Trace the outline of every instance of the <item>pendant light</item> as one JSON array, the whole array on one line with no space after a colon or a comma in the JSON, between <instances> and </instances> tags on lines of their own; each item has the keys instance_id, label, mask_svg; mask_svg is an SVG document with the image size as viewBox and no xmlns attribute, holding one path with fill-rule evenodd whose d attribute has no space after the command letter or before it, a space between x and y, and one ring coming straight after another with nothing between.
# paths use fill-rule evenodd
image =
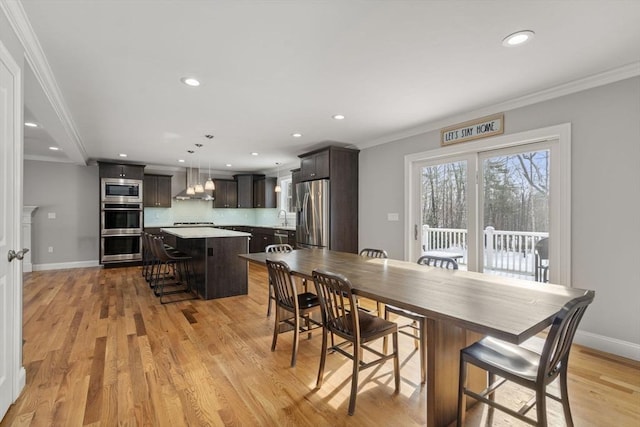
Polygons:
<instances>
[{"instance_id":1,"label":"pendant light","mask_svg":"<svg viewBox=\"0 0 640 427\"><path fill-rule=\"evenodd\" d=\"M198 175L197 182L194 189L195 193L204 193L204 188L200 181L200 159L198 156ZM202 147L202 144L196 144L197 147L200 148Z\"/></svg>"},{"instance_id":2,"label":"pendant light","mask_svg":"<svg viewBox=\"0 0 640 427\"><path fill-rule=\"evenodd\" d=\"M276 162L277 168L277 178L276 185L274 190L276 193L280 193L282 191L279 180L279 168L280 162Z\"/></svg>"},{"instance_id":3,"label":"pendant light","mask_svg":"<svg viewBox=\"0 0 640 427\"><path fill-rule=\"evenodd\" d=\"M187 184L188 184L186 192L187 195L195 195L195 189L191 182L189 182L190 175L192 175L192 159L190 162L189 174L188 172L187 177Z\"/></svg>"},{"instance_id":4,"label":"pendant light","mask_svg":"<svg viewBox=\"0 0 640 427\"><path fill-rule=\"evenodd\" d=\"M208 164L209 166L209 178L206 180L204 188L206 190L215 190L215 184L211 177L210 161L210 159Z\"/></svg>"}]
</instances>

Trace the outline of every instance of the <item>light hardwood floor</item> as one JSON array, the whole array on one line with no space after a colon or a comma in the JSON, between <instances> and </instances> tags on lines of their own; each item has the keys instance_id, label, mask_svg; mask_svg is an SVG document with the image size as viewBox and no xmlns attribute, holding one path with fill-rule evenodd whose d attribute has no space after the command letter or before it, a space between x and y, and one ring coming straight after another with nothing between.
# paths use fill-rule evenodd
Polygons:
<instances>
[{"instance_id":1,"label":"light hardwood floor","mask_svg":"<svg viewBox=\"0 0 640 427\"><path fill-rule=\"evenodd\" d=\"M277 426L418 426L426 423L425 390L419 383L419 366L410 338L401 336L402 389L399 395L393 394L392 363L362 373L355 416L347 416L351 362L338 354L328 355L323 388L315 389L321 339L319 332L310 340L302 338L296 368L290 368L291 334L280 335L276 352L270 352L273 318L266 318L266 269L251 265L249 276L249 295L208 301L196 300L161 306L141 276L139 268L102 269L94 268L28 273L24 283L24 365L27 371L27 384L20 398L10 409L0 426L113 426L117 425L180 426L220 425ZM574 345L569 370L569 389L576 426L640 426L640 363ZM468 425L487 425L488 411L479 404L468 414ZM511 388L500 394L497 398L516 402L529 397L522 390ZM549 399L550 419L553 425L565 425L560 406ZM496 411L491 426L522 425L515 420Z\"/></svg>"}]
</instances>

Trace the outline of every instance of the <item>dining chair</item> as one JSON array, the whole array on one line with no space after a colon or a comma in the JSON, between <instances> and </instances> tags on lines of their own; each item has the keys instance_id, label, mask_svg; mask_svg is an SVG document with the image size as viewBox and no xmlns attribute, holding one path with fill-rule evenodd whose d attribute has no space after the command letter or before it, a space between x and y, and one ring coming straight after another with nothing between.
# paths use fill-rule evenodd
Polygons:
<instances>
[{"instance_id":1,"label":"dining chair","mask_svg":"<svg viewBox=\"0 0 640 427\"><path fill-rule=\"evenodd\" d=\"M273 244L265 246L265 253L288 253L293 251L293 247L288 244ZM272 285L269 278L268 291L269 295L268 296L268 304L267 317L270 317L271 311L272 301L275 302L275 297Z\"/></svg>"},{"instance_id":2,"label":"dining chair","mask_svg":"<svg viewBox=\"0 0 640 427\"><path fill-rule=\"evenodd\" d=\"M419 258L417 264L457 270L459 267L457 262L454 258L435 256L429 255L424 255Z\"/></svg>"},{"instance_id":3,"label":"dining chair","mask_svg":"<svg viewBox=\"0 0 640 427\"><path fill-rule=\"evenodd\" d=\"M308 332L308 338L311 339L311 330L322 326L322 323L312 318L311 313L320 311L320 303L317 296L310 292L305 292L298 294L289 266L283 261L275 261L267 259L266 262L269 276L269 280L274 290L276 307L274 328L271 351L275 351L279 333L288 332L293 330L294 334L291 362L291 367L295 367L298 349L299 337L300 332ZM281 318L283 311L291 313L292 316L287 318ZM304 327L299 323L302 318L304 321Z\"/></svg>"},{"instance_id":4,"label":"dining chair","mask_svg":"<svg viewBox=\"0 0 640 427\"><path fill-rule=\"evenodd\" d=\"M384 259L388 258L388 254L385 250L374 248L365 248L360 251L359 255L363 257L372 258L384 258ZM381 302L377 302L377 312L378 316L383 316L384 306Z\"/></svg>"},{"instance_id":5,"label":"dining chair","mask_svg":"<svg viewBox=\"0 0 640 427\"><path fill-rule=\"evenodd\" d=\"M426 378L427 346L426 321L426 317L417 313L391 305L386 305L384 315L385 319L389 319L389 314L392 313L396 315L410 319L411 323L405 324L399 326L399 332L414 339L414 348L420 352L420 374L421 384L426 384ZM451 258L432 256L423 256L418 259L417 263L421 265L425 265L448 269L458 269L458 265L456 261ZM386 339L383 346L385 353L387 349ZM410 332L405 329L410 329Z\"/></svg>"},{"instance_id":6,"label":"dining chair","mask_svg":"<svg viewBox=\"0 0 640 427\"><path fill-rule=\"evenodd\" d=\"M548 279L549 265L548 242L548 238L541 238L536 244L534 249L535 257L535 281L540 282L546 283L550 280Z\"/></svg>"},{"instance_id":7,"label":"dining chair","mask_svg":"<svg viewBox=\"0 0 640 427\"><path fill-rule=\"evenodd\" d=\"M586 291L584 295L567 302L555 317L541 349L536 351L492 337L487 337L461 350L458 401L458 414L457 425L460 426L464 423L467 395L490 406L490 410L496 408L531 425L547 426L546 403L546 396L562 403L566 425L573 426L568 396L567 373L570 349L578 325L585 311L594 298L595 291ZM517 411L495 402L495 391L508 380L535 391L533 398ZM488 387L483 391L478 393L468 389L466 384L468 363L487 371L488 377ZM547 393L546 386L559 377L560 381L560 397ZM525 415L536 405L536 420ZM496 382L496 376L501 377Z\"/></svg>"},{"instance_id":8,"label":"dining chair","mask_svg":"<svg viewBox=\"0 0 640 427\"><path fill-rule=\"evenodd\" d=\"M322 349L316 388L322 387L327 351L337 352L352 360L351 392L349 401L348 414L353 415L355 411L358 382L358 375L360 371L383 363L393 358L394 366L395 392L400 393L400 382L398 348L398 329L395 323L370 314L357 307L351 283L344 275L316 269L312 272L321 308L323 329ZM393 346L393 354L382 353L369 346L369 342L392 334ZM328 333L341 337L343 341L328 348ZM364 362L362 350L366 350L375 356L374 360ZM351 353L341 347L352 343L352 349Z\"/></svg>"}]
</instances>

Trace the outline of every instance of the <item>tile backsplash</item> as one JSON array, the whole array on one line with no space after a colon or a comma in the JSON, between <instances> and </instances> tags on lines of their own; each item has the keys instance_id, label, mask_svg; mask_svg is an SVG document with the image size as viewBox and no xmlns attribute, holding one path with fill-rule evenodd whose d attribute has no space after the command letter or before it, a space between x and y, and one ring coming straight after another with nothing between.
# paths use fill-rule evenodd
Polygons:
<instances>
[{"instance_id":1,"label":"tile backsplash","mask_svg":"<svg viewBox=\"0 0 640 427\"><path fill-rule=\"evenodd\" d=\"M173 200L171 208L144 208L144 226L149 227L166 226L171 225L175 222L212 222L217 225L256 225L269 226L281 223L283 219L282 217L278 218L279 209L266 209L262 208L250 209L231 209L227 208L213 209L210 202L206 201L192 200L183 201ZM294 218L294 216L290 216L289 219Z\"/></svg>"}]
</instances>

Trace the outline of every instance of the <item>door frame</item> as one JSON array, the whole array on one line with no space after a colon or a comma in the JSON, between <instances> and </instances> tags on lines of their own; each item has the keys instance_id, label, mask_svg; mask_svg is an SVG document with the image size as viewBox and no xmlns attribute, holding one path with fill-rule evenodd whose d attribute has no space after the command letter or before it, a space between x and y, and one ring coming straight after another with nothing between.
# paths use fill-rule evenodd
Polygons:
<instances>
[{"instance_id":1,"label":"door frame","mask_svg":"<svg viewBox=\"0 0 640 427\"><path fill-rule=\"evenodd\" d=\"M8 225L12 230L15 248L21 249L23 245L21 220L22 216L23 194L22 195L23 175L23 84L22 70L4 44L0 40L0 61L4 63L13 77L13 105L8 107L13 109L13 159L7 160L13 163L13 196L7 209L13 209L13 224ZM22 358L22 327L23 313L22 308L23 296L22 263L17 260L9 264L9 271L12 289L13 321L9 326L9 332L13 338L10 351L10 370L12 389L12 403L18 398L26 383L26 374ZM3 258L7 254L0 254Z\"/></svg>"},{"instance_id":2,"label":"door frame","mask_svg":"<svg viewBox=\"0 0 640 427\"><path fill-rule=\"evenodd\" d=\"M419 224L420 212L414 207L420 205L412 202L419 185L414 177L418 163L430 160L445 159L474 152L489 151L546 141L550 143L551 156L550 169L550 188L557 189L550 192L549 206L551 219L549 233L555 237L549 248L550 263L561 267L550 270L550 282L570 286L571 280L571 123L564 123L558 125L489 138L466 143L457 144L422 152L406 155L404 160L405 214L404 260L415 260L420 243L414 240L414 225ZM479 216L468 211L468 222L474 221L476 231L478 227Z\"/></svg>"}]
</instances>

